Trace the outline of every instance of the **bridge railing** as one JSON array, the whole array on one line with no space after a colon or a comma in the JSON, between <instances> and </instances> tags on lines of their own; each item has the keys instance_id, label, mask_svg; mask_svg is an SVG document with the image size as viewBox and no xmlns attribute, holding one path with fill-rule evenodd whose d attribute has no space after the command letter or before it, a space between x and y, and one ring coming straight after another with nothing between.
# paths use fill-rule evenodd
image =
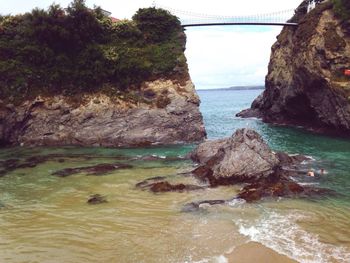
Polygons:
<instances>
[{"instance_id":1,"label":"bridge railing","mask_svg":"<svg viewBox=\"0 0 350 263\"><path fill-rule=\"evenodd\" d=\"M253 23L272 24L278 24L287 23L290 18L294 15L294 9L285 10L276 12L259 14L248 15L240 16L228 16L214 15L199 13L191 12L177 9L165 6L159 5L154 2L153 6L167 10L171 13L176 16L180 19L182 25L201 24L236 24L234 23L241 24L248 23L255 24Z\"/></svg>"}]
</instances>

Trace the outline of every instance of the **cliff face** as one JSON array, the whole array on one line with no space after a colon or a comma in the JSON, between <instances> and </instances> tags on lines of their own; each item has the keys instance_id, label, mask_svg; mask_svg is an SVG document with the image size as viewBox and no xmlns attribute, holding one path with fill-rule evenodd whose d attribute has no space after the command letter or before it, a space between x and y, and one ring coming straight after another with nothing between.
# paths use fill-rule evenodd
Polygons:
<instances>
[{"instance_id":1,"label":"cliff face","mask_svg":"<svg viewBox=\"0 0 350 263\"><path fill-rule=\"evenodd\" d=\"M336 16L331 2L327 1L320 4L310 12L306 14L306 1L300 5L294 18L299 23L299 27L285 27L282 31L273 47L266 80L266 90L253 103L251 109L245 110L237 115L244 117L261 117L266 122L293 125L301 125L309 129L319 132L350 135L350 78L344 77L344 70L350 68L350 30L348 21L343 21Z\"/></svg>"},{"instance_id":2,"label":"cliff face","mask_svg":"<svg viewBox=\"0 0 350 263\"><path fill-rule=\"evenodd\" d=\"M144 146L154 144L167 144L200 142L206 135L199 107L200 102L190 78L184 53L186 41L186 36L178 19L165 10L153 8L139 9L131 20L114 23L110 18L103 15L98 8L90 9L78 1L73 1L67 10L55 5L51 6L47 11L33 12L22 15L0 17L0 145L51 146L69 145L117 147L124 146Z\"/></svg>"},{"instance_id":3,"label":"cliff face","mask_svg":"<svg viewBox=\"0 0 350 263\"><path fill-rule=\"evenodd\" d=\"M135 102L128 98L113 98L101 93L85 95L77 104L70 98L62 96L44 97L38 97L34 100L24 102L17 106L10 104L1 103L0 112L0 139L3 144L33 146L72 145L89 146L105 146L109 147L128 146L144 146L152 144L166 144L198 142L204 139L206 135L201 115L199 111L199 99L190 80L181 83L170 80L157 80L150 82L146 82L135 96L142 97L142 101Z\"/></svg>"}]
</instances>

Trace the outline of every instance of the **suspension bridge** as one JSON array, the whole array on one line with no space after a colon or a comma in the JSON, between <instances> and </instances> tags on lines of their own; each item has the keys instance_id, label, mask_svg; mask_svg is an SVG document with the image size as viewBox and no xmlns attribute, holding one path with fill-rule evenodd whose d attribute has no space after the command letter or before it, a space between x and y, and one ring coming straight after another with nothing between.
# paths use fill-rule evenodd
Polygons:
<instances>
[{"instance_id":1,"label":"suspension bridge","mask_svg":"<svg viewBox=\"0 0 350 263\"><path fill-rule=\"evenodd\" d=\"M158 3L153 2L153 7L160 8L164 9L168 11L172 14L178 17L181 22L182 27L194 27L207 26L230 25L252 25L275 26L298 26L298 23L288 22L294 14L295 10L293 9L285 10L276 12L259 14L248 15L242 16L229 16L213 15L191 12L177 9L157 4Z\"/></svg>"}]
</instances>

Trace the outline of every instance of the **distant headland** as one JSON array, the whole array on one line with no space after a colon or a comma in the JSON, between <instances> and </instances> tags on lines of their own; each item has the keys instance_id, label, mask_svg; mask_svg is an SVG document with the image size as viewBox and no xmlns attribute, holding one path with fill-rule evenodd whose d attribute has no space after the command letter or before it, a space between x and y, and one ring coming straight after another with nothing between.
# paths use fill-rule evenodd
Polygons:
<instances>
[{"instance_id":1,"label":"distant headland","mask_svg":"<svg viewBox=\"0 0 350 263\"><path fill-rule=\"evenodd\" d=\"M202 90L206 91L211 90L261 90L265 89L265 86L263 85L258 85L254 86L233 86L225 88L209 89L199 89Z\"/></svg>"}]
</instances>

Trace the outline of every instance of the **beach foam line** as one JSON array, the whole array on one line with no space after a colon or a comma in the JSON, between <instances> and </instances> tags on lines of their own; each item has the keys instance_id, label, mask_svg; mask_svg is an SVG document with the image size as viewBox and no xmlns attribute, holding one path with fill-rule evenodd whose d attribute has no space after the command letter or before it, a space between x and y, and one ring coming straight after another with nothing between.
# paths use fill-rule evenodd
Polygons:
<instances>
[{"instance_id":1,"label":"beach foam line","mask_svg":"<svg viewBox=\"0 0 350 263\"><path fill-rule=\"evenodd\" d=\"M240 207L244 205L245 203L246 205L246 201L243 199L237 198L235 198L225 203L231 207Z\"/></svg>"},{"instance_id":2,"label":"beach foam line","mask_svg":"<svg viewBox=\"0 0 350 263\"><path fill-rule=\"evenodd\" d=\"M205 258L198 261L186 261L183 263L229 263L228 259L223 255L219 255L221 256L217 256L210 258Z\"/></svg>"},{"instance_id":3,"label":"beach foam line","mask_svg":"<svg viewBox=\"0 0 350 263\"><path fill-rule=\"evenodd\" d=\"M305 157L306 157L311 160L306 160L309 161L316 161L316 159L314 157L309 155L305 155Z\"/></svg>"},{"instance_id":4,"label":"beach foam line","mask_svg":"<svg viewBox=\"0 0 350 263\"><path fill-rule=\"evenodd\" d=\"M286 215L280 214L272 210L270 211L267 210L257 221L239 220L233 222L239 227L239 232L243 235L247 237L252 241L258 242L274 250L279 253L287 256L302 263L308 263L349 262L350 252L347 248L320 242L317 235L308 232L301 228L297 223L298 220L307 218L307 215L302 215L299 210L293 211Z\"/></svg>"}]
</instances>

